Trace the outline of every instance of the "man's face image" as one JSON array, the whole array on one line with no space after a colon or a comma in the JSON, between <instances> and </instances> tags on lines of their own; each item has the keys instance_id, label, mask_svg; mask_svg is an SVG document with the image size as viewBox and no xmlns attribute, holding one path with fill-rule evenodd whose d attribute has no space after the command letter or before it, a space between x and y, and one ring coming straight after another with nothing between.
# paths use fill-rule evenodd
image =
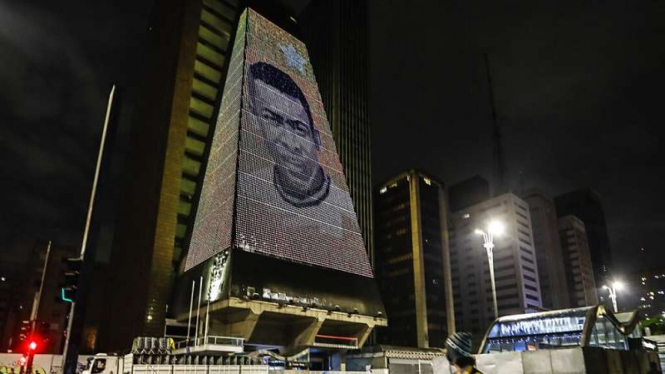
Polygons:
<instances>
[{"instance_id":1,"label":"man's face image","mask_svg":"<svg viewBox=\"0 0 665 374\"><path fill-rule=\"evenodd\" d=\"M276 164L281 176L288 180L291 188L308 188L319 168L318 155L318 138L314 131L306 110L302 103L298 99L280 91L276 88L256 78L253 83L254 87L252 106L252 111L259 119L269 151Z\"/></svg>"}]
</instances>

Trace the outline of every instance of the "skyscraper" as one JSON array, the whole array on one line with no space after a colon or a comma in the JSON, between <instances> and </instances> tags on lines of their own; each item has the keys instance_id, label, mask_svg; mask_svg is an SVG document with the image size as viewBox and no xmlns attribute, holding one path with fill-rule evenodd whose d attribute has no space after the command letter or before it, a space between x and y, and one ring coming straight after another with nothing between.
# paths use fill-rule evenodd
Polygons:
<instances>
[{"instance_id":1,"label":"skyscraper","mask_svg":"<svg viewBox=\"0 0 665 374\"><path fill-rule=\"evenodd\" d=\"M543 309L536 254L534 247L529 208L526 202L511 193L507 193L458 211L451 215L450 245L452 273L457 329L471 332L474 336L474 343L478 344L490 323L495 319L494 315L490 274L486 251L483 247L483 237L475 233L475 229L484 229L491 220L501 221L505 228L504 233L494 238L494 268L499 316L532 312Z\"/></svg>"},{"instance_id":2,"label":"skyscraper","mask_svg":"<svg viewBox=\"0 0 665 374\"><path fill-rule=\"evenodd\" d=\"M584 222L589 246L596 284L599 287L607 283L611 273L612 265L612 257L604 211L601 201L600 195L592 189L587 188L566 193L556 197L555 202L558 217L564 217L570 215L574 215Z\"/></svg>"},{"instance_id":3,"label":"skyscraper","mask_svg":"<svg viewBox=\"0 0 665 374\"><path fill-rule=\"evenodd\" d=\"M448 334L454 331L455 322L454 318L449 254L447 234L448 218L446 196L443 183L420 171L412 170L395 176L379 186L375 199L376 216L376 273L390 322L388 327L378 332L378 343L408 346L426 347L443 347Z\"/></svg>"},{"instance_id":4,"label":"skyscraper","mask_svg":"<svg viewBox=\"0 0 665 374\"><path fill-rule=\"evenodd\" d=\"M355 209L366 246L371 258L374 246L372 229L373 225L371 162L371 143L368 89L368 61L367 0L313 0L297 18L303 42L307 45L323 101L338 149Z\"/></svg>"},{"instance_id":5,"label":"skyscraper","mask_svg":"<svg viewBox=\"0 0 665 374\"><path fill-rule=\"evenodd\" d=\"M99 350L127 349L133 338L140 335L159 336L163 334L165 318L170 300L174 277L183 257L183 250L193 222L193 208L198 200L201 179L205 168L203 161L208 153L213 125L219 105L227 63L227 56L238 15L238 3L234 0L206 0L200 1L167 0L156 3L148 30L148 48L142 99L136 109L133 121L134 135L122 197L111 257L110 276L106 292L108 296L105 321L114 321L100 325ZM131 297L132 303L124 302Z\"/></svg>"},{"instance_id":6,"label":"skyscraper","mask_svg":"<svg viewBox=\"0 0 665 374\"><path fill-rule=\"evenodd\" d=\"M555 208L553 202L537 191L531 191L522 196L529 206L535 250L537 259L543 308L552 309L562 309L570 307L568 289L564 272L564 263Z\"/></svg>"},{"instance_id":7,"label":"skyscraper","mask_svg":"<svg viewBox=\"0 0 665 374\"><path fill-rule=\"evenodd\" d=\"M287 32L252 10L248 9L242 13L234 43L217 126L214 135L191 240L183 271L179 275L175 316L180 321L187 320L191 285L203 291L203 301L211 307L205 323L212 335L239 336L250 344L283 346L303 348L308 346L360 348L376 325L385 325L385 316L334 142L305 45Z\"/></svg>"},{"instance_id":8,"label":"skyscraper","mask_svg":"<svg viewBox=\"0 0 665 374\"><path fill-rule=\"evenodd\" d=\"M576 307L590 306L598 304L598 298L597 291L587 239L585 227L584 223L577 217L571 215L559 218L558 224L563 251L563 256L565 271L565 279L567 283L571 306Z\"/></svg>"}]
</instances>

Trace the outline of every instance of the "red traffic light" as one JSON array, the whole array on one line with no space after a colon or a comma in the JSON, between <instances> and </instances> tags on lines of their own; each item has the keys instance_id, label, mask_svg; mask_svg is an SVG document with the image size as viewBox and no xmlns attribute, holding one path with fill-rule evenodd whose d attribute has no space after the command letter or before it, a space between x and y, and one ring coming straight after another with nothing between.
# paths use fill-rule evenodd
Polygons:
<instances>
[{"instance_id":1,"label":"red traffic light","mask_svg":"<svg viewBox=\"0 0 665 374\"><path fill-rule=\"evenodd\" d=\"M36 350L38 346L38 345L35 341L31 341L29 344L29 349L32 351Z\"/></svg>"}]
</instances>

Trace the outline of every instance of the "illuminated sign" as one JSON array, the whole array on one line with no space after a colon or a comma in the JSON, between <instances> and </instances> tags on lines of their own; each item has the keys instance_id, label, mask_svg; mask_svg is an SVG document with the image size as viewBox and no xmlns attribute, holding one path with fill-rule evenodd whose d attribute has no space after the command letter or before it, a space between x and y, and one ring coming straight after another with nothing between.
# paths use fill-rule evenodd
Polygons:
<instances>
[{"instance_id":1,"label":"illuminated sign","mask_svg":"<svg viewBox=\"0 0 665 374\"><path fill-rule=\"evenodd\" d=\"M288 261L327 268L372 278L372 272L346 181L305 45L286 32L251 10L246 10L241 17L232 55L217 126L214 135L186 264L189 269L232 247Z\"/></svg>"},{"instance_id":2,"label":"illuminated sign","mask_svg":"<svg viewBox=\"0 0 665 374\"><path fill-rule=\"evenodd\" d=\"M585 318L581 317L549 317L547 318L506 322L500 322L500 337L520 336L572 332L578 332L583 329Z\"/></svg>"}]
</instances>

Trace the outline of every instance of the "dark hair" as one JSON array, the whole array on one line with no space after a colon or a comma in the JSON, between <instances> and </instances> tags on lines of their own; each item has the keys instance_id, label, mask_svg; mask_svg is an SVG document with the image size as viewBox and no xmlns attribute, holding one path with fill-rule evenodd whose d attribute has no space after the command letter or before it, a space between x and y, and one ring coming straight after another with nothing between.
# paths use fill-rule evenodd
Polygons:
<instances>
[{"instance_id":1,"label":"dark hair","mask_svg":"<svg viewBox=\"0 0 665 374\"><path fill-rule=\"evenodd\" d=\"M253 80L260 80L269 85L277 89L284 94L291 96L299 100L305 109L309 122L310 128L315 132L314 122L311 113L309 105L302 91L289 75L276 67L265 62L258 62L253 64L249 67L250 91L253 101L254 95L253 89L254 91Z\"/></svg>"},{"instance_id":2,"label":"dark hair","mask_svg":"<svg viewBox=\"0 0 665 374\"><path fill-rule=\"evenodd\" d=\"M468 366L474 366L476 365L476 361L474 357L470 356L460 356L455 359L454 365L455 363L457 366L462 368Z\"/></svg>"}]
</instances>

